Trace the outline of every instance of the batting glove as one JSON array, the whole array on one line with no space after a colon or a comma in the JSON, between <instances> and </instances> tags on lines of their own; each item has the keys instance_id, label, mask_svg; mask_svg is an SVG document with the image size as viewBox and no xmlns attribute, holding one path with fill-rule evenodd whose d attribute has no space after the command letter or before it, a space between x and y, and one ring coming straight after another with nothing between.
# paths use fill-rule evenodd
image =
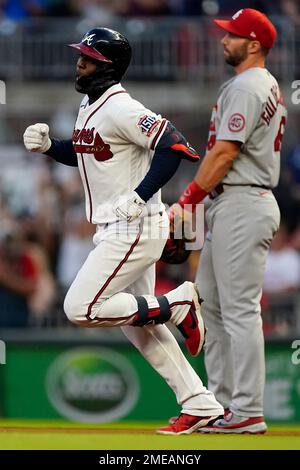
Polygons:
<instances>
[{"instance_id":1,"label":"batting glove","mask_svg":"<svg viewBox=\"0 0 300 470\"><path fill-rule=\"evenodd\" d=\"M45 153L49 149L51 145L51 141L49 137L49 126L44 123L37 123L28 127L27 127L25 131L23 136L24 144L27 150L33 152Z\"/></svg>"},{"instance_id":2,"label":"batting glove","mask_svg":"<svg viewBox=\"0 0 300 470\"><path fill-rule=\"evenodd\" d=\"M127 196L121 196L115 206L114 210L116 214L119 218L124 219L128 222L131 222L141 216L144 210L146 204L144 200L140 198L140 196L134 191Z\"/></svg>"}]
</instances>

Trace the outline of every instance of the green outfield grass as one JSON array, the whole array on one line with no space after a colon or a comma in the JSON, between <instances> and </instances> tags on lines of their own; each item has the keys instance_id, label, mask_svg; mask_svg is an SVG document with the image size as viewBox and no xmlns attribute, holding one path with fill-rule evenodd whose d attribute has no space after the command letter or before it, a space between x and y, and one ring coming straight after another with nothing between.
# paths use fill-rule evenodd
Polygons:
<instances>
[{"instance_id":1,"label":"green outfield grass","mask_svg":"<svg viewBox=\"0 0 300 470\"><path fill-rule=\"evenodd\" d=\"M163 436L155 434L155 429L164 423L117 423L101 425L90 424L78 424L61 421L32 421L0 420L0 450L46 449L57 450L64 449L68 450L79 449L111 450L115 449L126 450L213 450L246 449L269 450L300 449L300 426L269 426L268 434L255 436L247 435L210 435L194 434L186 436Z\"/></svg>"}]
</instances>

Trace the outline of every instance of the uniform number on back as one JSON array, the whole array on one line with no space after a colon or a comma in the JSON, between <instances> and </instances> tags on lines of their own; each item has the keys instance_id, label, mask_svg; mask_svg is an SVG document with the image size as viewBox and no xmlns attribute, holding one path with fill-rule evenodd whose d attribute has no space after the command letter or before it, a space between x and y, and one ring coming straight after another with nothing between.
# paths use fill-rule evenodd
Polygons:
<instances>
[{"instance_id":1,"label":"uniform number on back","mask_svg":"<svg viewBox=\"0 0 300 470\"><path fill-rule=\"evenodd\" d=\"M274 142L274 148L275 152L279 152L281 149L282 140L284 131L285 129L286 121L286 117L282 115L281 119L278 132Z\"/></svg>"}]
</instances>

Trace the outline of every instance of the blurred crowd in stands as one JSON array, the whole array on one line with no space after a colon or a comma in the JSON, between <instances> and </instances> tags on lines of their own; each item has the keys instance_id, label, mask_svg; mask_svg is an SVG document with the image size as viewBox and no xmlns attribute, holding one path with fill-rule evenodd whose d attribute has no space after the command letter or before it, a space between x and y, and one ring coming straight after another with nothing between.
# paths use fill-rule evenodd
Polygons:
<instances>
[{"instance_id":1,"label":"blurred crowd in stands","mask_svg":"<svg viewBox=\"0 0 300 470\"><path fill-rule=\"evenodd\" d=\"M261 10L268 14L284 14L289 16L294 19L299 11L299 2L296 0L275 0L271 1L267 0L0 0L0 17L6 18L14 21L21 21L30 17L45 16L58 17L67 16L76 16L111 21L114 17L179 15L191 16L196 15L229 15L241 8L250 7Z\"/></svg>"}]
</instances>

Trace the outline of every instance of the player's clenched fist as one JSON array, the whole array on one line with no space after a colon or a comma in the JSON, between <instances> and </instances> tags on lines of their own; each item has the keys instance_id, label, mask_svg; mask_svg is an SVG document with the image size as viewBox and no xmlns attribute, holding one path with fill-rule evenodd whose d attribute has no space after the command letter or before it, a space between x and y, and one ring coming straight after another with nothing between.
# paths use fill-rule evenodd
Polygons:
<instances>
[{"instance_id":1,"label":"player's clenched fist","mask_svg":"<svg viewBox=\"0 0 300 470\"><path fill-rule=\"evenodd\" d=\"M49 137L49 126L44 123L37 123L28 127L27 127L24 133L23 138L25 147L28 151L44 153L49 149L51 145L51 141Z\"/></svg>"}]
</instances>

